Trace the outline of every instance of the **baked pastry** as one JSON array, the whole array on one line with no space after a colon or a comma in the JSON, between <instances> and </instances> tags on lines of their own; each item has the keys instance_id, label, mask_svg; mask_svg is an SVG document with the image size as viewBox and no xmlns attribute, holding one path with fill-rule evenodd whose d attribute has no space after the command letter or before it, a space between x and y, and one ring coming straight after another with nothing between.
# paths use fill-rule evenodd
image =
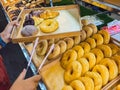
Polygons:
<instances>
[{"instance_id":1,"label":"baked pastry","mask_svg":"<svg viewBox=\"0 0 120 90\"><path fill-rule=\"evenodd\" d=\"M64 41L66 42L67 46L67 50L72 48L74 44L74 43L73 39L68 37L69 38L65 38Z\"/></svg>"},{"instance_id":2,"label":"baked pastry","mask_svg":"<svg viewBox=\"0 0 120 90\"><path fill-rule=\"evenodd\" d=\"M87 26L83 26L83 28L82 28L86 33L86 38L90 37L93 33L93 31L91 27Z\"/></svg>"},{"instance_id":3,"label":"baked pastry","mask_svg":"<svg viewBox=\"0 0 120 90\"><path fill-rule=\"evenodd\" d=\"M76 45L78 45L81 41L81 40L80 36L74 36L73 38L75 46Z\"/></svg>"},{"instance_id":4,"label":"baked pastry","mask_svg":"<svg viewBox=\"0 0 120 90\"><path fill-rule=\"evenodd\" d=\"M96 46L96 44L95 39L91 38L89 38L85 41L90 44L91 48L95 48Z\"/></svg>"},{"instance_id":5,"label":"baked pastry","mask_svg":"<svg viewBox=\"0 0 120 90\"><path fill-rule=\"evenodd\" d=\"M95 72L97 72L101 75L102 79L102 86L108 83L109 77L109 72L106 66L102 65L98 65L94 66L94 67L92 71Z\"/></svg>"},{"instance_id":6,"label":"baked pastry","mask_svg":"<svg viewBox=\"0 0 120 90\"><path fill-rule=\"evenodd\" d=\"M116 90L120 90L120 84L119 83L116 87Z\"/></svg>"},{"instance_id":7,"label":"baked pastry","mask_svg":"<svg viewBox=\"0 0 120 90\"><path fill-rule=\"evenodd\" d=\"M93 34L97 33L98 30L96 25L95 25L91 23L91 24L86 25L90 27L93 29Z\"/></svg>"},{"instance_id":8,"label":"baked pastry","mask_svg":"<svg viewBox=\"0 0 120 90\"><path fill-rule=\"evenodd\" d=\"M31 36L33 36L37 34L38 32L37 28L33 25L27 25L24 27L23 28L21 31L21 35L26 37Z\"/></svg>"},{"instance_id":9,"label":"baked pastry","mask_svg":"<svg viewBox=\"0 0 120 90\"><path fill-rule=\"evenodd\" d=\"M83 25L84 26L88 25L88 20L86 19L82 19L81 22Z\"/></svg>"},{"instance_id":10,"label":"baked pastry","mask_svg":"<svg viewBox=\"0 0 120 90\"><path fill-rule=\"evenodd\" d=\"M83 29L82 31L81 29L80 34L81 41L84 41L86 38L86 33Z\"/></svg>"},{"instance_id":11,"label":"baked pastry","mask_svg":"<svg viewBox=\"0 0 120 90\"><path fill-rule=\"evenodd\" d=\"M74 62L70 62L68 66L66 68L64 74L64 78L65 82L69 84L70 82L80 77L81 76L82 68L81 64L77 61L72 61Z\"/></svg>"},{"instance_id":12,"label":"baked pastry","mask_svg":"<svg viewBox=\"0 0 120 90\"><path fill-rule=\"evenodd\" d=\"M79 44L81 45L80 46L84 49L84 53L88 53L90 50L91 49L90 44L86 43L88 42L83 42Z\"/></svg>"},{"instance_id":13,"label":"baked pastry","mask_svg":"<svg viewBox=\"0 0 120 90\"><path fill-rule=\"evenodd\" d=\"M67 85L63 87L62 90L73 90L73 88L69 85Z\"/></svg>"}]
</instances>

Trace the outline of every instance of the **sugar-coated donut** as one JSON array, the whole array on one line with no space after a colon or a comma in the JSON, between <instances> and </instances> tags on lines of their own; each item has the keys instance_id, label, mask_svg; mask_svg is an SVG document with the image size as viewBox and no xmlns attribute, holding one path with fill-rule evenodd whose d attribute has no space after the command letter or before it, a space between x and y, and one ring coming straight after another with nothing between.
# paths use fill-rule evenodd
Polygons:
<instances>
[{"instance_id":1,"label":"sugar-coated donut","mask_svg":"<svg viewBox=\"0 0 120 90\"><path fill-rule=\"evenodd\" d=\"M39 26L40 30L45 33L48 33L56 31L58 29L59 25L58 21L54 19L46 19L48 20L44 20Z\"/></svg>"},{"instance_id":2,"label":"sugar-coated donut","mask_svg":"<svg viewBox=\"0 0 120 90\"><path fill-rule=\"evenodd\" d=\"M95 65L92 71L95 72L97 72L101 75L102 79L102 85L104 85L108 83L109 77L109 72L106 66L102 65Z\"/></svg>"},{"instance_id":3,"label":"sugar-coated donut","mask_svg":"<svg viewBox=\"0 0 120 90\"><path fill-rule=\"evenodd\" d=\"M81 41L84 41L86 38L86 33L83 29L82 31L81 29L80 34Z\"/></svg>"},{"instance_id":4,"label":"sugar-coated donut","mask_svg":"<svg viewBox=\"0 0 120 90\"><path fill-rule=\"evenodd\" d=\"M118 71L120 75L120 56L119 55L115 55L110 58L115 61L118 67Z\"/></svg>"},{"instance_id":5,"label":"sugar-coated donut","mask_svg":"<svg viewBox=\"0 0 120 90\"><path fill-rule=\"evenodd\" d=\"M96 46L96 44L95 39L91 38L89 38L85 41L90 44L91 48L95 48Z\"/></svg>"},{"instance_id":6,"label":"sugar-coated donut","mask_svg":"<svg viewBox=\"0 0 120 90\"><path fill-rule=\"evenodd\" d=\"M87 26L83 26L83 28L82 28L86 33L86 38L90 37L93 33L93 31L91 27Z\"/></svg>"},{"instance_id":7,"label":"sugar-coated donut","mask_svg":"<svg viewBox=\"0 0 120 90\"><path fill-rule=\"evenodd\" d=\"M102 35L98 34L93 34L92 38L94 38L96 42L97 47L98 45L102 45L103 43L103 39Z\"/></svg>"},{"instance_id":8,"label":"sugar-coated donut","mask_svg":"<svg viewBox=\"0 0 120 90\"><path fill-rule=\"evenodd\" d=\"M79 80L75 80L71 82L70 85L72 86L73 90L85 90L85 87L83 83Z\"/></svg>"},{"instance_id":9,"label":"sugar-coated donut","mask_svg":"<svg viewBox=\"0 0 120 90\"><path fill-rule=\"evenodd\" d=\"M73 39L68 37L69 38L65 38L64 41L66 42L67 46L67 50L73 47L74 43Z\"/></svg>"},{"instance_id":10,"label":"sugar-coated donut","mask_svg":"<svg viewBox=\"0 0 120 90\"><path fill-rule=\"evenodd\" d=\"M118 74L118 68L114 60L113 60L109 58L105 58L101 60L100 63L100 64L104 65L108 68L109 72L109 80L111 80L115 78Z\"/></svg>"},{"instance_id":11,"label":"sugar-coated donut","mask_svg":"<svg viewBox=\"0 0 120 90\"><path fill-rule=\"evenodd\" d=\"M82 19L81 22L83 26L89 25L88 24L88 20L86 19Z\"/></svg>"},{"instance_id":12,"label":"sugar-coated donut","mask_svg":"<svg viewBox=\"0 0 120 90\"><path fill-rule=\"evenodd\" d=\"M67 49L67 45L65 41L64 40L60 40L60 42L59 40L57 44L60 46L60 54L63 54Z\"/></svg>"},{"instance_id":13,"label":"sugar-coated donut","mask_svg":"<svg viewBox=\"0 0 120 90\"><path fill-rule=\"evenodd\" d=\"M36 53L38 56L45 55L48 48L48 44L47 40L43 40L39 41L39 42L36 48Z\"/></svg>"},{"instance_id":14,"label":"sugar-coated donut","mask_svg":"<svg viewBox=\"0 0 120 90\"><path fill-rule=\"evenodd\" d=\"M85 76L88 77L92 78L94 82L94 90L101 90L102 86L102 78L99 73L95 72L91 72L89 71L85 73Z\"/></svg>"},{"instance_id":15,"label":"sugar-coated donut","mask_svg":"<svg viewBox=\"0 0 120 90\"><path fill-rule=\"evenodd\" d=\"M73 90L73 89L70 85L66 85L61 89L64 90Z\"/></svg>"},{"instance_id":16,"label":"sugar-coated donut","mask_svg":"<svg viewBox=\"0 0 120 90\"><path fill-rule=\"evenodd\" d=\"M76 60L77 58L77 52L74 50L71 49L67 51L63 54L61 61L61 66L65 69L69 63Z\"/></svg>"},{"instance_id":17,"label":"sugar-coated donut","mask_svg":"<svg viewBox=\"0 0 120 90\"><path fill-rule=\"evenodd\" d=\"M82 68L81 64L77 61L72 61L74 62L70 62L68 66L67 66L65 71L64 74L64 78L65 82L69 84L70 82L80 77L81 76Z\"/></svg>"},{"instance_id":18,"label":"sugar-coated donut","mask_svg":"<svg viewBox=\"0 0 120 90\"><path fill-rule=\"evenodd\" d=\"M85 90L94 90L94 83L92 79L88 77L80 77L79 80L84 84L85 88Z\"/></svg>"},{"instance_id":19,"label":"sugar-coated donut","mask_svg":"<svg viewBox=\"0 0 120 90\"><path fill-rule=\"evenodd\" d=\"M49 60L56 59L60 54L60 49L59 45L55 44L55 46L52 52L49 54L48 58Z\"/></svg>"},{"instance_id":20,"label":"sugar-coated donut","mask_svg":"<svg viewBox=\"0 0 120 90\"><path fill-rule=\"evenodd\" d=\"M112 56L112 52L111 48L107 45L100 45L96 47L100 49L103 51L104 55L104 57L111 57Z\"/></svg>"},{"instance_id":21,"label":"sugar-coated donut","mask_svg":"<svg viewBox=\"0 0 120 90\"><path fill-rule=\"evenodd\" d=\"M77 59L81 58L84 54L84 50L83 49L80 45L77 45L72 48L72 49L76 51L77 53Z\"/></svg>"},{"instance_id":22,"label":"sugar-coated donut","mask_svg":"<svg viewBox=\"0 0 120 90\"><path fill-rule=\"evenodd\" d=\"M112 55L115 55L119 50L120 52L120 48L116 45L113 43L108 43L110 44L106 44L111 48L112 51Z\"/></svg>"},{"instance_id":23,"label":"sugar-coated donut","mask_svg":"<svg viewBox=\"0 0 120 90\"><path fill-rule=\"evenodd\" d=\"M90 50L91 49L90 44L86 43L88 42L83 42L79 44L81 45L80 46L84 49L84 53L88 53Z\"/></svg>"},{"instance_id":24,"label":"sugar-coated donut","mask_svg":"<svg viewBox=\"0 0 120 90\"><path fill-rule=\"evenodd\" d=\"M76 45L78 45L81 41L81 40L80 36L74 36L73 38L75 46Z\"/></svg>"},{"instance_id":25,"label":"sugar-coated donut","mask_svg":"<svg viewBox=\"0 0 120 90\"><path fill-rule=\"evenodd\" d=\"M110 35L108 31L104 30L100 30L98 33L102 35L104 39L104 44L108 44L110 40Z\"/></svg>"},{"instance_id":26,"label":"sugar-coated donut","mask_svg":"<svg viewBox=\"0 0 120 90\"><path fill-rule=\"evenodd\" d=\"M96 58L94 54L90 52L85 54L84 55L83 57L87 59L89 63L89 66L90 70L93 68L96 63Z\"/></svg>"},{"instance_id":27,"label":"sugar-coated donut","mask_svg":"<svg viewBox=\"0 0 120 90\"><path fill-rule=\"evenodd\" d=\"M82 67L82 75L81 73L82 77L89 69L89 63L87 59L85 58L80 58L76 61L79 61L81 63Z\"/></svg>"},{"instance_id":28,"label":"sugar-coated donut","mask_svg":"<svg viewBox=\"0 0 120 90\"><path fill-rule=\"evenodd\" d=\"M98 30L96 25L95 25L91 23L92 24L89 24L87 25L93 29L93 34L97 33Z\"/></svg>"},{"instance_id":29,"label":"sugar-coated donut","mask_svg":"<svg viewBox=\"0 0 120 90\"><path fill-rule=\"evenodd\" d=\"M102 49L95 48L90 51L90 52L94 53L94 54L96 58L96 64L98 64L104 57L104 55L102 51L100 50Z\"/></svg>"}]
</instances>

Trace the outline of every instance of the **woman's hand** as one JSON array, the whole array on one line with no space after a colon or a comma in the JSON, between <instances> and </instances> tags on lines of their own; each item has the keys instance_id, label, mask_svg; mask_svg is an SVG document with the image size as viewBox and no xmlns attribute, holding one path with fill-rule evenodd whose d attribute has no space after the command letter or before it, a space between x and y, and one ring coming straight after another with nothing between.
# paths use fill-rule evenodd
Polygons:
<instances>
[{"instance_id":1,"label":"woman's hand","mask_svg":"<svg viewBox=\"0 0 120 90\"><path fill-rule=\"evenodd\" d=\"M36 75L30 78L26 79L24 79L26 72L25 68L23 71L16 80L10 89L11 90L36 90L36 89L38 85L39 80L41 79L40 75Z\"/></svg>"},{"instance_id":2,"label":"woman's hand","mask_svg":"<svg viewBox=\"0 0 120 90\"><path fill-rule=\"evenodd\" d=\"M14 26L18 26L19 25L17 20L13 21L12 21L9 23L8 24L4 30L5 31L1 32L0 37L1 35L2 40L7 43L10 42L10 35L12 31L13 27Z\"/></svg>"}]
</instances>

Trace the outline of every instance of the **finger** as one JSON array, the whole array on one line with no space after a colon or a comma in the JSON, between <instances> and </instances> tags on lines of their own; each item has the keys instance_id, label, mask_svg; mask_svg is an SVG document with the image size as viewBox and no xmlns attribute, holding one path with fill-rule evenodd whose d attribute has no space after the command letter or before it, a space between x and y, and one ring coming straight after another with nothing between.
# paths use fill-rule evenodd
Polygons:
<instances>
[{"instance_id":1,"label":"finger","mask_svg":"<svg viewBox=\"0 0 120 90\"><path fill-rule=\"evenodd\" d=\"M23 70L18 77L17 80L23 80L25 77L26 73L26 69L23 69Z\"/></svg>"},{"instance_id":2,"label":"finger","mask_svg":"<svg viewBox=\"0 0 120 90\"><path fill-rule=\"evenodd\" d=\"M36 75L32 77L31 76L32 81L37 82L39 82L41 78L41 76L40 75Z\"/></svg>"}]
</instances>

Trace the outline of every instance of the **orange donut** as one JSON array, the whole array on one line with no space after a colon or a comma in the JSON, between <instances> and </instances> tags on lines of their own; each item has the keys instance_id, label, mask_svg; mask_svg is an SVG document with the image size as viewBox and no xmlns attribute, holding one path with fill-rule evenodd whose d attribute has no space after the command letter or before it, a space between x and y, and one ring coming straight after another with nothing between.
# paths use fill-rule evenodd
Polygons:
<instances>
[{"instance_id":1,"label":"orange donut","mask_svg":"<svg viewBox=\"0 0 120 90\"><path fill-rule=\"evenodd\" d=\"M72 61L74 62L70 62L66 69L64 73L64 78L65 82L69 84L70 82L80 77L81 76L82 68L81 64L77 61Z\"/></svg>"},{"instance_id":2,"label":"orange donut","mask_svg":"<svg viewBox=\"0 0 120 90\"><path fill-rule=\"evenodd\" d=\"M90 37L93 33L93 32L92 28L88 26L84 26L82 29L86 32L86 38Z\"/></svg>"},{"instance_id":3,"label":"orange donut","mask_svg":"<svg viewBox=\"0 0 120 90\"><path fill-rule=\"evenodd\" d=\"M97 33L98 29L97 29L96 25L95 25L91 23L91 24L86 25L90 27L93 29L93 34Z\"/></svg>"},{"instance_id":4,"label":"orange donut","mask_svg":"<svg viewBox=\"0 0 120 90\"><path fill-rule=\"evenodd\" d=\"M86 38L86 33L83 29L82 31L81 29L80 34L81 41L84 41Z\"/></svg>"},{"instance_id":5,"label":"orange donut","mask_svg":"<svg viewBox=\"0 0 120 90\"><path fill-rule=\"evenodd\" d=\"M96 46L96 44L95 39L91 38L89 38L85 41L90 44L91 48L95 48Z\"/></svg>"},{"instance_id":6,"label":"orange donut","mask_svg":"<svg viewBox=\"0 0 120 90\"><path fill-rule=\"evenodd\" d=\"M64 41L66 42L67 46L67 50L73 47L74 43L73 39L71 38L65 38Z\"/></svg>"},{"instance_id":7,"label":"orange donut","mask_svg":"<svg viewBox=\"0 0 120 90\"><path fill-rule=\"evenodd\" d=\"M80 44L80 45L84 50L85 53L88 53L90 50L91 49L90 44L86 43L88 42L83 42L81 43Z\"/></svg>"},{"instance_id":8,"label":"orange donut","mask_svg":"<svg viewBox=\"0 0 120 90\"><path fill-rule=\"evenodd\" d=\"M61 61L61 66L65 69L69 63L76 60L77 58L77 52L74 50L71 49L67 51L63 54Z\"/></svg>"}]
</instances>

